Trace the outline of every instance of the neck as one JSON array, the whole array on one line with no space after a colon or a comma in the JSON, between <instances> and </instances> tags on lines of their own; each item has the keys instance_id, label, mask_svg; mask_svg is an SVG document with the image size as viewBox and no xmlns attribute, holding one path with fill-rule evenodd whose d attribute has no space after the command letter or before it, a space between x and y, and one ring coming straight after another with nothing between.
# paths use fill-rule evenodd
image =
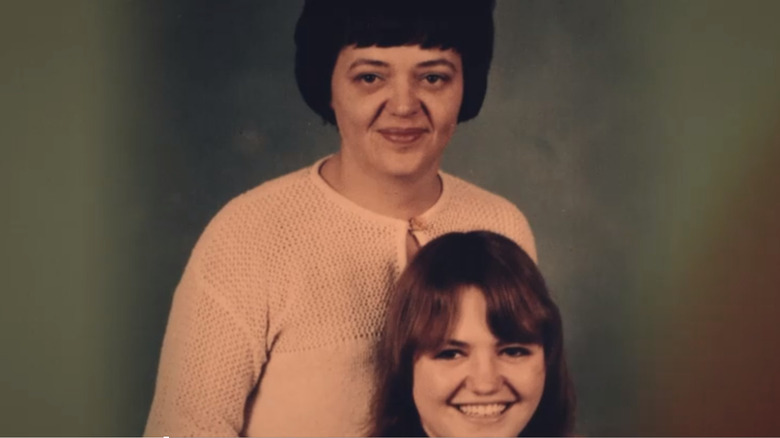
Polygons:
<instances>
[{"instance_id":1,"label":"neck","mask_svg":"<svg viewBox=\"0 0 780 438\"><path fill-rule=\"evenodd\" d=\"M320 169L320 174L331 187L343 196L364 208L382 215L404 220L408 220L423 213L436 203L441 193L442 187L437 168L432 169L420 175L408 176L394 176L378 177L374 175L368 175L356 169L350 169L341 158L341 154L337 153L326 161Z\"/></svg>"}]
</instances>

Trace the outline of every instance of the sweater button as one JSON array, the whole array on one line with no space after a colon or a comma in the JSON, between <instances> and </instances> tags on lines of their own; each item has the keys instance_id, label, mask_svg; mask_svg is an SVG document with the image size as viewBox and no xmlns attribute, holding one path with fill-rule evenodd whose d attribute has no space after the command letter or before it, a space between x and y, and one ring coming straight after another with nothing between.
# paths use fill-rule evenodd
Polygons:
<instances>
[{"instance_id":1,"label":"sweater button","mask_svg":"<svg viewBox=\"0 0 780 438\"><path fill-rule=\"evenodd\" d=\"M421 231L425 228L425 224L423 220L419 218L415 217L414 217L409 220L409 230L412 231Z\"/></svg>"}]
</instances>

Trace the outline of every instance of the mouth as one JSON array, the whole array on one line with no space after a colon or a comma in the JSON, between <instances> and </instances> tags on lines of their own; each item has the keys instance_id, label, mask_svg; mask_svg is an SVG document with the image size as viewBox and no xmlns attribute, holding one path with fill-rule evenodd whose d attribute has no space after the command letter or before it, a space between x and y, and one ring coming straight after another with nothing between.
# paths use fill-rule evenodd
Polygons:
<instances>
[{"instance_id":1,"label":"mouth","mask_svg":"<svg viewBox=\"0 0 780 438\"><path fill-rule=\"evenodd\" d=\"M486 404L462 404L454 405L460 412L468 417L479 419L485 419L496 418L502 415L514 403L490 403Z\"/></svg>"},{"instance_id":2,"label":"mouth","mask_svg":"<svg viewBox=\"0 0 780 438\"><path fill-rule=\"evenodd\" d=\"M413 143L429 131L424 128L384 128L377 131L387 140L394 143L406 144Z\"/></svg>"}]
</instances>

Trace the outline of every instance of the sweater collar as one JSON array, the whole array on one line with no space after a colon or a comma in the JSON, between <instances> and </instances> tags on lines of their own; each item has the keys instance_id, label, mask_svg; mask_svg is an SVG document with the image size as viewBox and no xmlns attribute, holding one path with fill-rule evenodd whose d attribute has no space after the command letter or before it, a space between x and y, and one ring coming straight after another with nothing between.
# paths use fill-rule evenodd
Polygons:
<instances>
[{"instance_id":1,"label":"sweater collar","mask_svg":"<svg viewBox=\"0 0 780 438\"><path fill-rule=\"evenodd\" d=\"M404 220L382 215L365 208L357 204L340 194L327 183L321 176L319 171L324 162L333 155L328 155L316 161L309 169L309 176L312 181L325 195L328 198L343 208L369 220L395 226L401 226L415 228L423 228L430 222L449 200L451 189L450 185L451 181L449 175L440 170L437 172L442 185L442 190L440 195L436 202L423 213L414 217L409 220Z\"/></svg>"}]
</instances>

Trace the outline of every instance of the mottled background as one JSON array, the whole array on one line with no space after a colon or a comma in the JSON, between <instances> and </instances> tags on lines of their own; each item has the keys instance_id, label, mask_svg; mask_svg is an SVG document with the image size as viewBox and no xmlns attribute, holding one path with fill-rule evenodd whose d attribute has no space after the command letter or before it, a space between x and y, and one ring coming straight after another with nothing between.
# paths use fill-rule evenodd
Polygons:
<instances>
[{"instance_id":1,"label":"mottled background","mask_svg":"<svg viewBox=\"0 0 780 438\"><path fill-rule=\"evenodd\" d=\"M564 314L569 358L579 393L579 433L593 435L780 435L780 328L780 228L780 1L546 1L498 0L497 43L488 96L480 117L460 127L445 157L444 168L512 200L526 213L536 233L540 262ZM211 216L231 197L265 180L307 165L338 147L338 136L305 107L294 84L292 31L302 1L5 0L0 3L0 302L0 435L140 435L151 400L158 356L171 296L193 244Z\"/></svg>"}]
</instances>

